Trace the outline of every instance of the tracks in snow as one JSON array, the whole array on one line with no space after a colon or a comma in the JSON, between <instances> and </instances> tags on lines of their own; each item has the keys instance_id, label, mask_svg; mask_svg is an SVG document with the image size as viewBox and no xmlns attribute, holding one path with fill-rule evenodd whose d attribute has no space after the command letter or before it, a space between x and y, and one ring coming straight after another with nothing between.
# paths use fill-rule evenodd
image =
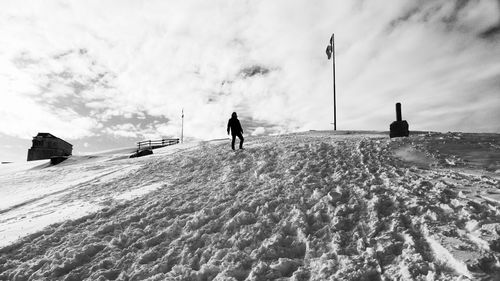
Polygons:
<instances>
[{"instance_id":1,"label":"tracks in snow","mask_svg":"<svg viewBox=\"0 0 500 281\"><path fill-rule=\"evenodd\" d=\"M448 280L461 276L474 279L489 278L497 274L495 264L500 246L497 230L498 205L478 203L477 199L463 195L463 188L469 185L481 188L497 184L496 180L483 181L479 178L429 166L416 165L394 158L394 147L403 144L383 138L322 136L289 136L267 140L249 140L246 151L234 153L227 150L227 145L206 144L201 148L175 153L166 158L156 158L143 167L144 176L128 177L127 184L158 183L162 188L134 201L110 207L102 212L74 221L56 225L0 251L1 277L25 279L51 278L73 280L86 278L97 279L161 280L171 278L190 280L210 280L214 278L242 280L265 280L293 278L297 280L422 280L427 279Z\"/></svg>"}]
</instances>

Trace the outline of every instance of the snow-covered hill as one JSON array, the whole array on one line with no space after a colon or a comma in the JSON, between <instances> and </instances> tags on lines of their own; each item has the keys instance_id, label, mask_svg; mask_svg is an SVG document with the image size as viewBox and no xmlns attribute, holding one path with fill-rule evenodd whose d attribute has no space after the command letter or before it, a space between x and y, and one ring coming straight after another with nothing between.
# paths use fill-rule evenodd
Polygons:
<instances>
[{"instance_id":1,"label":"snow-covered hill","mask_svg":"<svg viewBox=\"0 0 500 281\"><path fill-rule=\"evenodd\" d=\"M310 132L290 135L248 138L245 151L231 151L226 140L176 145L156 150L152 156L129 159L124 152L74 157L56 166L49 166L45 162L20 165L10 164L0 167L0 280L457 280L486 280L500 277L500 136L495 134L424 133L401 139L389 139L386 134L351 132Z\"/></svg>"}]
</instances>

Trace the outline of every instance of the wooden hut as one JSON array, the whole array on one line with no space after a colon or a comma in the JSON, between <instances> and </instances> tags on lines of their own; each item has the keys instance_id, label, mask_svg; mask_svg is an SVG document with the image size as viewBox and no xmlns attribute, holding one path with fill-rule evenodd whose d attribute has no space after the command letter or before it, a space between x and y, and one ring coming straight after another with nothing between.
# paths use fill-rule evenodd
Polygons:
<instances>
[{"instance_id":1,"label":"wooden hut","mask_svg":"<svg viewBox=\"0 0 500 281\"><path fill-rule=\"evenodd\" d=\"M49 133L38 133L37 136L33 137L32 143L32 147L28 151L27 161L46 159L56 156L68 156L72 155L72 145L69 143Z\"/></svg>"}]
</instances>

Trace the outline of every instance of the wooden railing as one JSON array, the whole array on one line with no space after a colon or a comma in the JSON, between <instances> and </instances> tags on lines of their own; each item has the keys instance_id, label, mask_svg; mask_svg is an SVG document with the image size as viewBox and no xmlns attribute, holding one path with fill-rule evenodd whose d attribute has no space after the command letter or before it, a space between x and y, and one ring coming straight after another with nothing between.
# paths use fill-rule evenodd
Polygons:
<instances>
[{"instance_id":1,"label":"wooden railing","mask_svg":"<svg viewBox=\"0 0 500 281\"><path fill-rule=\"evenodd\" d=\"M179 138L175 138L177 139L166 139L156 140L152 140L137 142L138 148L138 150L150 148L148 149L152 149L177 144L179 143Z\"/></svg>"}]
</instances>

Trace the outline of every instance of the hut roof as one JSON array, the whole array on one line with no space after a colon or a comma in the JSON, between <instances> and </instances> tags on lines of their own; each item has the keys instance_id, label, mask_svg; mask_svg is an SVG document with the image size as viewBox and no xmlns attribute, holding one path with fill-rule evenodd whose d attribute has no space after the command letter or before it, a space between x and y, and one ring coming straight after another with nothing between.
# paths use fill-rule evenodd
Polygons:
<instances>
[{"instance_id":1,"label":"hut roof","mask_svg":"<svg viewBox=\"0 0 500 281\"><path fill-rule=\"evenodd\" d=\"M35 138L41 137L44 138L52 138L60 140L64 142L72 147L72 144L71 144L64 140L53 135L49 133L42 133L44 132L40 133L40 131Z\"/></svg>"}]
</instances>

